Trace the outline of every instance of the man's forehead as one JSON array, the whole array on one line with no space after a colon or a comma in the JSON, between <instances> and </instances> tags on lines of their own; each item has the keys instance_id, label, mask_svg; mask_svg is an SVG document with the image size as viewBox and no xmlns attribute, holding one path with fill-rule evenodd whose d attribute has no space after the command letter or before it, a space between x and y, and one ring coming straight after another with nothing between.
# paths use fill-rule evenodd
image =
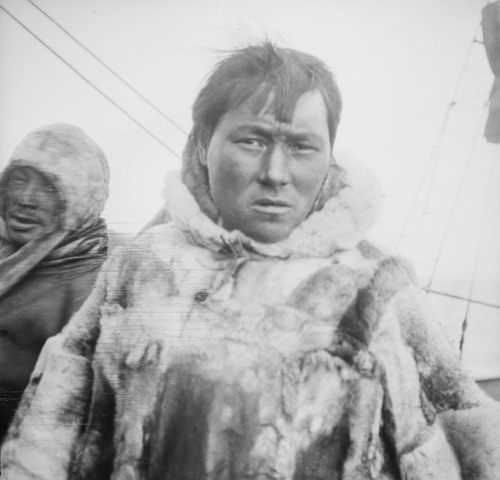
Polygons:
<instances>
[{"instance_id":1,"label":"man's forehead","mask_svg":"<svg viewBox=\"0 0 500 480\"><path fill-rule=\"evenodd\" d=\"M37 174L41 175L43 174L33 167L28 165L13 165L10 169L10 173L28 173L35 172L35 174Z\"/></svg>"},{"instance_id":2,"label":"man's forehead","mask_svg":"<svg viewBox=\"0 0 500 480\"><path fill-rule=\"evenodd\" d=\"M225 115L228 121L233 122L235 127L242 128L260 128L268 130L278 130L283 133L322 129L328 130L327 119L327 110L320 92L316 91L311 91L304 94L298 99L291 113L290 118L281 118L277 109L270 96L264 105L260 110L256 111L252 101L246 101L236 108L229 110Z\"/></svg>"},{"instance_id":3,"label":"man's forehead","mask_svg":"<svg viewBox=\"0 0 500 480\"><path fill-rule=\"evenodd\" d=\"M19 175L26 176L31 174L32 168L24 165L14 165L8 170L8 174L9 178L13 175Z\"/></svg>"},{"instance_id":4,"label":"man's forehead","mask_svg":"<svg viewBox=\"0 0 500 480\"><path fill-rule=\"evenodd\" d=\"M237 130L260 130L272 133L293 133L296 129L293 128L292 124L286 121L279 121L273 113L259 113L257 114L234 111L232 112L228 112L228 117L230 117L230 121L234 121L234 125Z\"/></svg>"}]
</instances>

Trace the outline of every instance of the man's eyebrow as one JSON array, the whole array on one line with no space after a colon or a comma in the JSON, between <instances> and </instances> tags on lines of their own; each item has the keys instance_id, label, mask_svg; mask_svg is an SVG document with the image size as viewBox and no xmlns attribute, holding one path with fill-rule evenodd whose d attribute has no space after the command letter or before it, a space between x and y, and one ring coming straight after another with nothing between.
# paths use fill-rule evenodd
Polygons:
<instances>
[{"instance_id":1,"label":"man's eyebrow","mask_svg":"<svg viewBox=\"0 0 500 480\"><path fill-rule=\"evenodd\" d=\"M269 122L264 121L260 120L249 120L243 122L239 125L237 126L236 130L253 130L272 131L274 127L274 125Z\"/></svg>"},{"instance_id":2,"label":"man's eyebrow","mask_svg":"<svg viewBox=\"0 0 500 480\"><path fill-rule=\"evenodd\" d=\"M240 135L246 135L248 134L271 138L274 134L274 128L270 125L266 125L265 123L261 123L249 122L250 123L245 123L237 126L233 133Z\"/></svg>"},{"instance_id":3,"label":"man's eyebrow","mask_svg":"<svg viewBox=\"0 0 500 480\"><path fill-rule=\"evenodd\" d=\"M323 139L320 136L313 132L309 131L302 131L290 130L289 132L285 132L284 135L286 135L289 139L296 140L310 140L319 142L323 143Z\"/></svg>"},{"instance_id":4,"label":"man's eyebrow","mask_svg":"<svg viewBox=\"0 0 500 480\"><path fill-rule=\"evenodd\" d=\"M249 121L240 125L236 129L237 133L249 132L263 136L285 136L289 140L310 140L323 144L324 142L321 136L310 130L299 130L293 129L291 125L285 124L281 124L277 125L263 121L257 120L256 121L250 120Z\"/></svg>"}]
</instances>

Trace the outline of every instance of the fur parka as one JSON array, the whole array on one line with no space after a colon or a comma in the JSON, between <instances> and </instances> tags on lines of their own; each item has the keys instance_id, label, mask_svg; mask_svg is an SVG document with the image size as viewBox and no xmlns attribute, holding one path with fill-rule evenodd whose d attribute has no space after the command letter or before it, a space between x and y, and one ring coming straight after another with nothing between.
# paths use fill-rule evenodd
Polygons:
<instances>
[{"instance_id":1,"label":"fur parka","mask_svg":"<svg viewBox=\"0 0 500 480\"><path fill-rule=\"evenodd\" d=\"M107 255L107 229L101 214L108 196L109 170L105 156L96 143L78 127L67 124L52 124L38 128L27 135L15 149L6 168L0 173L0 443L6 432L44 344L48 338L58 333L80 307L91 291L99 271ZM7 188L11 171L29 168L43 175L52 185L58 206L54 220L59 220L59 228L34 236L21 247L12 242L4 222L12 212L37 216L39 203L21 205L8 200Z\"/></svg>"},{"instance_id":2,"label":"fur parka","mask_svg":"<svg viewBox=\"0 0 500 480\"><path fill-rule=\"evenodd\" d=\"M164 191L171 222L154 228L114 254L104 266L93 294L60 335L47 341L2 452L2 473L7 480L98 479L129 480L235 479L452 480L495 480L500 470L500 407L484 395L464 372L450 344L445 339L406 261L389 256L362 238L377 213L372 200L365 197L367 186L348 178L342 188L280 243L260 244L235 231L230 233L206 216L197 200L176 174L171 176Z\"/></svg>"}]
</instances>

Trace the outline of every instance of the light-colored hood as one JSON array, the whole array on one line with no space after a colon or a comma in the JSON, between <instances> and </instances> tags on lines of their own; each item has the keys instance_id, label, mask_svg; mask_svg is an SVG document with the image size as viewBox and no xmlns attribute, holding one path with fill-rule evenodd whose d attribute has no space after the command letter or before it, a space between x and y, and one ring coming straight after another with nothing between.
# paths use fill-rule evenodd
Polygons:
<instances>
[{"instance_id":1,"label":"light-colored hood","mask_svg":"<svg viewBox=\"0 0 500 480\"><path fill-rule=\"evenodd\" d=\"M78 127L66 124L53 124L36 129L27 135L15 149L6 168L0 177L0 216L3 216L4 201L3 196L3 190L9 174L12 169L18 167L30 167L44 174L53 184L64 207L62 229L67 230L74 230L82 227L100 216L108 196L109 170L105 156L97 144L91 139Z\"/></svg>"},{"instance_id":2,"label":"light-colored hood","mask_svg":"<svg viewBox=\"0 0 500 480\"><path fill-rule=\"evenodd\" d=\"M100 217L108 197L109 171L107 161L99 146L78 127L67 124L53 124L36 129L27 135L15 149L7 166L0 176L0 219L4 216L5 200L5 187L11 170L18 167L30 167L45 175L55 187L61 208L61 222L57 230L38 234L19 249L10 242L4 224L0 221L0 297L6 293L39 264L54 265L77 259L84 259L91 261L106 254L107 237L105 223Z\"/></svg>"}]
</instances>

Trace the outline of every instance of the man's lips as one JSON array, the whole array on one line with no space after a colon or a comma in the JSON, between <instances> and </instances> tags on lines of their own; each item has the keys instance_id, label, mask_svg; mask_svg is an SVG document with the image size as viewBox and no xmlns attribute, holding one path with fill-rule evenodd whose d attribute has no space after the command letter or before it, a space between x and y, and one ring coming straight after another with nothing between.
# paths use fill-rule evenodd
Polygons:
<instances>
[{"instance_id":1,"label":"man's lips","mask_svg":"<svg viewBox=\"0 0 500 480\"><path fill-rule=\"evenodd\" d=\"M251 209L258 212L267 214L276 215L282 214L288 212L292 208L291 204L279 198L268 197L264 197L259 199L252 203Z\"/></svg>"},{"instance_id":2,"label":"man's lips","mask_svg":"<svg viewBox=\"0 0 500 480\"><path fill-rule=\"evenodd\" d=\"M17 213L8 215L7 224L8 222L9 227L15 230L28 230L40 224L40 222L38 218L28 215Z\"/></svg>"}]
</instances>

